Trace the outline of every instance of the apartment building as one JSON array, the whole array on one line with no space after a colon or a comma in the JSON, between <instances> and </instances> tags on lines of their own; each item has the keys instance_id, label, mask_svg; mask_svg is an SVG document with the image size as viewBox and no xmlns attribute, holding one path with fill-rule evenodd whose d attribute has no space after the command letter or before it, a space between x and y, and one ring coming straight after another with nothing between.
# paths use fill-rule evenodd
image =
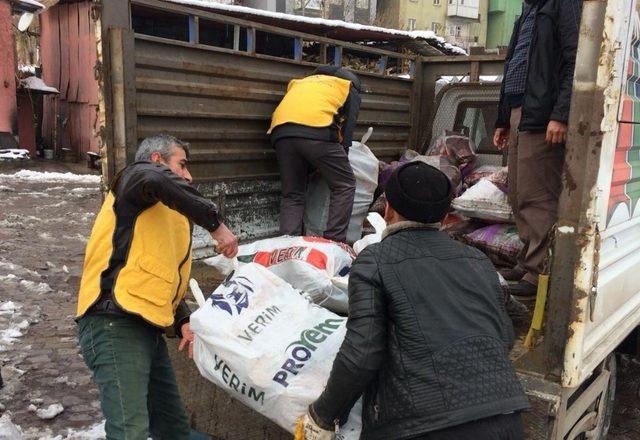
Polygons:
<instances>
[{"instance_id":1,"label":"apartment building","mask_svg":"<svg viewBox=\"0 0 640 440\"><path fill-rule=\"evenodd\" d=\"M372 24L375 22L377 10L377 0L242 0L234 4L270 11L312 17L339 20L364 24Z\"/></svg>"},{"instance_id":2,"label":"apartment building","mask_svg":"<svg viewBox=\"0 0 640 440\"><path fill-rule=\"evenodd\" d=\"M447 14L444 37L449 42L467 49L473 46L486 46L488 21L489 0L447 0Z\"/></svg>"}]
</instances>

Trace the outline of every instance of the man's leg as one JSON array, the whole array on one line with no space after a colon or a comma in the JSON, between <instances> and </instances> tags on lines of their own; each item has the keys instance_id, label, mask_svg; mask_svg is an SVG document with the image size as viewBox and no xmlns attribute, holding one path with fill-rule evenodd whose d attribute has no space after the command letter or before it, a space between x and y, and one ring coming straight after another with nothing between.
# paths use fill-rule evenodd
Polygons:
<instances>
[{"instance_id":1,"label":"man's leg","mask_svg":"<svg viewBox=\"0 0 640 440\"><path fill-rule=\"evenodd\" d=\"M150 418L150 431L154 440L187 440L190 436L190 426L184 405L182 403L165 341L162 335L158 335L155 347L155 354L152 362L150 375L148 403Z\"/></svg>"},{"instance_id":2,"label":"man's leg","mask_svg":"<svg viewBox=\"0 0 640 440\"><path fill-rule=\"evenodd\" d=\"M518 137L518 186L517 201L518 211L526 226L526 252L523 256L521 264L527 273L522 280L537 285L538 281L538 275L543 272L546 259L548 254L549 238L551 230L557 219L558 201L561 190L561 180L565 149L563 144L548 144L545 140L545 133L520 133Z\"/></svg>"},{"instance_id":3,"label":"man's leg","mask_svg":"<svg viewBox=\"0 0 640 440\"><path fill-rule=\"evenodd\" d=\"M327 183L331 191L329 211L326 229L323 234L325 238L345 243L349 222L352 214L356 183L354 174L344 147L337 143L314 141L310 141L299 149L307 161L317 169Z\"/></svg>"},{"instance_id":4,"label":"man's leg","mask_svg":"<svg viewBox=\"0 0 640 440\"><path fill-rule=\"evenodd\" d=\"M155 334L160 331L132 317L112 315L92 315L82 318L79 324L79 341L84 360L93 373L95 381L99 389L101 406L106 419L105 429L108 440L147 440L149 432L149 420L147 408L147 398L149 377L151 364L151 345Z\"/></svg>"},{"instance_id":5,"label":"man's leg","mask_svg":"<svg viewBox=\"0 0 640 440\"><path fill-rule=\"evenodd\" d=\"M508 197L510 205L513 211L515 221L521 241L525 244L523 251L518 258L518 264L512 270L501 272L508 281L516 281L521 279L526 272L521 266L520 262L526 253L528 230L526 223L519 213L517 200L518 188L518 128L521 116L521 108L514 108L511 113L510 126L511 126L509 139L508 152Z\"/></svg>"},{"instance_id":6,"label":"man's leg","mask_svg":"<svg viewBox=\"0 0 640 440\"><path fill-rule=\"evenodd\" d=\"M277 157L279 165L281 185L280 222L280 234L285 235L302 236L303 221L308 175L308 164L304 157L300 155L297 148L300 142L304 143L305 139L291 138L285 138L276 142L275 147Z\"/></svg>"}]
</instances>

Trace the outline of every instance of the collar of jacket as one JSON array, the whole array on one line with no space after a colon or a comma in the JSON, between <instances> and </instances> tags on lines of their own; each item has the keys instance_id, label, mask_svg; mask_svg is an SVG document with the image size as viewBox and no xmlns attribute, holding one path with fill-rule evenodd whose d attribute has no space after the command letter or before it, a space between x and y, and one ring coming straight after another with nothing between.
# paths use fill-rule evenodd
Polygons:
<instances>
[{"instance_id":1,"label":"collar of jacket","mask_svg":"<svg viewBox=\"0 0 640 440\"><path fill-rule=\"evenodd\" d=\"M406 230L417 229L422 229L439 230L441 226L440 222L436 223L422 223L414 221L401 221L390 225L386 227L382 234L382 238L383 240L393 234Z\"/></svg>"}]
</instances>

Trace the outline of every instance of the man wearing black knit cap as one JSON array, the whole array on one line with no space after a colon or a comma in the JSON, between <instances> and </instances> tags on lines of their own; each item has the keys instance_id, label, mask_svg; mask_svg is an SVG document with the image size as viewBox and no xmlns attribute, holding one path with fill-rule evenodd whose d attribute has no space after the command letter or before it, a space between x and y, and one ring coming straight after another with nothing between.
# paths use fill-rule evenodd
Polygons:
<instances>
[{"instance_id":1,"label":"man wearing black knit cap","mask_svg":"<svg viewBox=\"0 0 640 440\"><path fill-rule=\"evenodd\" d=\"M521 440L524 436L520 411L528 407L527 399L508 357L514 339L512 326L504 308L504 296L495 269L484 254L449 238L447 234L439 231L439 222L449 210L453 186L442 172L422 162L413 162L399 167L391 177L386 189L387 203L385 215L388 225L381 242L368 247L360 253L351 270L349 285L349 315L345 339L337 355L325 390L299 421L297 439L316 440L331 439L336 425L344 424L355 401L363 395L362 439L382 440L411 439L434 440Z\"/></svg>"}]
</instances>

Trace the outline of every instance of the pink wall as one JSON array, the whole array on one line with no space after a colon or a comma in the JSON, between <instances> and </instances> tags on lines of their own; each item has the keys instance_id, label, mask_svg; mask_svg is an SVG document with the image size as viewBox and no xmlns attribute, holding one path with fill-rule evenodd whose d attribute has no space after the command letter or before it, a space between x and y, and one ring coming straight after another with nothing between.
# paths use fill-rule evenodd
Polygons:
<instances>
[{"instance_id":1,"label":"pink wall","mask_svg":"<svg viewBox=\"0 0 640 440\"><path fill-rule=\"evenodd\" d=\"M16 85L15 74L16 70L12 28L11 4L7 1L0 1L0 103L0 132L11 132L15 122L17 108L16 93Z\"/></svg>"}]
</instances>

